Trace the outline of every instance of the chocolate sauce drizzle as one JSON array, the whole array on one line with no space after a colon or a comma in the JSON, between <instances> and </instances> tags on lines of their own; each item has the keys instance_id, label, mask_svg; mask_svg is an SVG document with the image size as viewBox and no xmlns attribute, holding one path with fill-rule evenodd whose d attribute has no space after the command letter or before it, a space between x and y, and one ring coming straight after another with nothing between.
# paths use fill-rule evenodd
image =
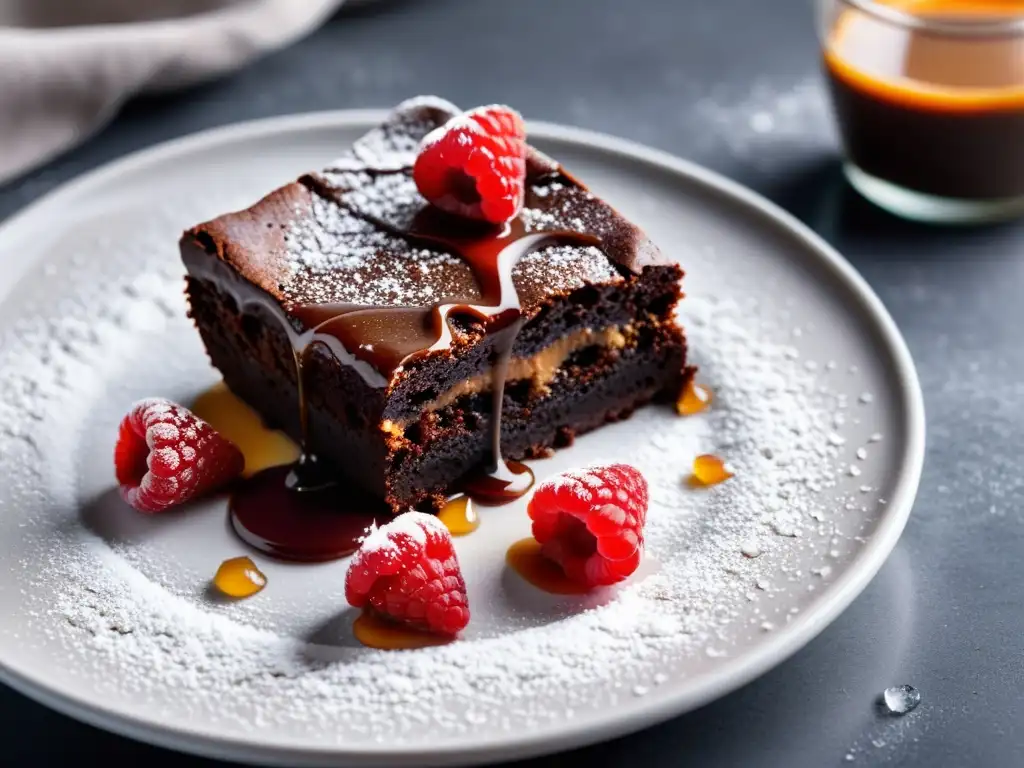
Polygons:
<instances>
[{"instance_id":1,"label":"chocolate sauce drizzle","mask_svg":"<svg viewBox=\"0 0 1024 768\"><path fill-rule=\"evenodd\" d=\"M353 210L380 228L415 243L446 250L463 259L471 267L481 290L481 298L448 297L431 307L364 307L348 305L310 305L293 308L292 313L312 330L313 340L324 341L343 360L348 357L367 365L380 374L389 374L420 355L449 347L452 341L451 318L460 315L485 322L495 343L496 357L492 365L492 418L490 424L491 458L480 475L469 479L466 491L494 502L519 497L533 484L522 482L526 468L519 464L509 471L501 457L501 414L506 376L516 338L525 320L512 277L513 269L519 260L534 250L556 244L598 245L599 240L592 236L564 230L530 232L520 217L499 228L482 229L427 208L403 231ZM296 354L300 362L308 346ZM301 378L301 361L297 370Z\"/></svg>"},{"instance_id":2,"label":"chocolate sauce drizzle","mask_svg":"<svg viewBox=\"0 0 1024 768\"><path fill-rule=\"evenodd\" d=\"M370 307L350 304L302 305L289 310L308 330L297 333L278 308L264 301L281 319L293 347L300 412L302 458L285 473L268 470L252 479L255 489L236 495L231 504L233 526L243 539L265 552L288 559L311 560L344 556L355 549L363 528L381 516L379 505L372 502L348 503L342 495L329 492L333 481L310 449L308 411L304 379L305 359L315 343L325 344L343 364L352 365L371 386L386 386L395 371L420 356L449 347L453 339L450 321L459 316L482 321L495 344L495 358L492 364L492 410L489 460L461 482L461 491L482 504L501 504L525 494L533 485L533 474L523 463L503 461L501 449L501 416L506 377L516 338L525 320L512 276L516 263L532 251L555 244L598 246L601 239L583 233L559 230L531 232L520 216L501 227L483 227L425 207L407 228L400 229L335 200L347 210L389 233L425 247L444 250L463 259L472 270L481 293L479 297L451 296L429 307ZM331 535L331 544L324 548L314 535L306 551L297 543L309 537L324 509L324 499L332 499L338 513L354 514L360 525L334 524L348 534ZM313 513L302 511L304 497L312 501ZM283 480L284 496L268 487ZM298 514L296 525L281 522Z\"/></svg>"},{"instance_id":3,"label":"chocolate sauce drizzle","mask_svg":"<svg viewBox=\"0 0 1024 768\"><path fill-rule=\"evenodd\" d=\"M231 525L236 534L252 547L280 559L304 562L319 562L337 559L354 553L370 527L386 523L393 516L382 500L370 498L352 488L329 484L297 491L290 486L288 478L295 468L286 466L266 469L244 482L233 492L229 504Z\"/></svg>"}]
</instances>

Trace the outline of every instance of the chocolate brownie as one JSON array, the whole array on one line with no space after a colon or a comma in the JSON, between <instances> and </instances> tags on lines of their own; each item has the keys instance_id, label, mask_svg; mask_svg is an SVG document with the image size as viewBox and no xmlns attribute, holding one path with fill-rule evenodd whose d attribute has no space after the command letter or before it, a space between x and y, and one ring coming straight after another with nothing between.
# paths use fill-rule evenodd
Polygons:
<instances>
[{"instance_id":1,"label":"chocolate brownie","mask_svg":"<svg viewBox=\"0 0 1024 768\"><path fill-rule=\"evenodd\" d=\"M674 317L683 273L644 234L548 157L530 149L525 207L502 237L433 210L418 192L410 172L422 137L459 111L442 99L418 98L404 103L327 168L281 187L247 209L195 226L180 239L190 310L211 359L231 389L273 425L287 431L343 479L384 500L395 510L436 505L468 474L497 460L495 436L506 459L537 457L660 396L675 397L686 374L684 337Z\"/></svg>"}]
</instances>

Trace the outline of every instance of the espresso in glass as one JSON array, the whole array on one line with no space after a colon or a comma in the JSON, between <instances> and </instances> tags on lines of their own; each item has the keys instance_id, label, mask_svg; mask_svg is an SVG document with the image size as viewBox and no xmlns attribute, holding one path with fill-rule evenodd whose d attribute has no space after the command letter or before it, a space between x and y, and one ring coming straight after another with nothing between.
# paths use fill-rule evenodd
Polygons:
<instances>
[{"instance_id":1,"label":"espresso in glass","mask_svg":"<svg viewBox=\"0 0 1024 768\"><path fill-rule=\"evenodd\" d=\"M822 3L821 24L825 69L846 155L846 173L852 184L869 199L899 215L931 221L979 221L1024 213L1024 0L827 0Z\"/></svg>"}]
</instances>

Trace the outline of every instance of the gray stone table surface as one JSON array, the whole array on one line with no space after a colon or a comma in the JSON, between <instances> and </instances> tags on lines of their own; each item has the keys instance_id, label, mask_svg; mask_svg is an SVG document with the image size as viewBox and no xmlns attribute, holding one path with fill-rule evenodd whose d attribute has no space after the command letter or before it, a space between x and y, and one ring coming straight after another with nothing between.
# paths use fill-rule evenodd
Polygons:
<instances>
[{"instance_id":1,"label":"gray stone table surface","mask_svg":"<svg viewBox=\"0 0 1024 768\"><path fill-rule=\"evenodd\" d=\"M124 153L210 126L269 115L331 108L385 106L420 92L437 92L463 105L510 102L532 118L568 123L627 137L697 161L753 187L792 211L839 248L877 290L905 335L921 374L929 426L927 461L916 508L901 543L872 584L841 618L796 656L749 686L711 705L658 727L574 754L590 765L786 766L790 768L855 765L1024 766L1024 580L1017 565L1024 555L1024 223L981 229L930 229L899 222L861 201L841 180L834 131L820 76L810 0L683 2L676 0L384 0L344 10L308 40L223 81L181 94L133 102L115 123L82 147L0 190L0 219L64 181ZM221 765L148 747L80 725L0 687L5 765L67 764L83 755L144 766ZM898 721L879 716L872 703L883 687L908 682L923 691L920 709ZM523 766L559 765L565 755L524 762Z\"/></svg>"}]
</instances>

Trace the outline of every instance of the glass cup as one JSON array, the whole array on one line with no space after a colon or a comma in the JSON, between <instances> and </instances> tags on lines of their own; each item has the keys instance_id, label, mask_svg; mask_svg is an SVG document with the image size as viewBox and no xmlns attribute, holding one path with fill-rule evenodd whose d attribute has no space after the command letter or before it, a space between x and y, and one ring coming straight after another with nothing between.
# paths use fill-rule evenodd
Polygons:
<instances>
[{"instance_id":1,"label":"glass cup","mask_svg":"<svg viewBox=\"0 0 1024 768\"><path fill-rule=\"evenodd\" d=\"M865 197L898 216L931 222L966 223L1000 219L1024 214L1024 0L818 0L818 26L828 83L845 153L844 171L851 184Z\"/></svg>"}]
</instances>

